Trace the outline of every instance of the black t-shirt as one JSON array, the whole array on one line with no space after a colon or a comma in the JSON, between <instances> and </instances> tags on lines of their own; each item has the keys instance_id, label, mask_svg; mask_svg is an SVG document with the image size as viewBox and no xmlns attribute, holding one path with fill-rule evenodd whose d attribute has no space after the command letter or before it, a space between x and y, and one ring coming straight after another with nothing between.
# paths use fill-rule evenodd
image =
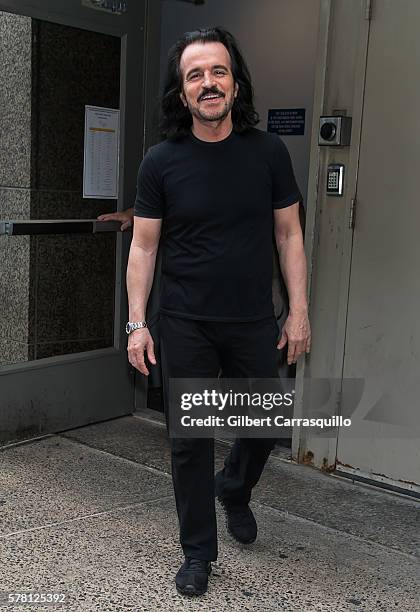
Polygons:
<instances>
[{"instance_id":1,"label":"black t-shirt","mask_svg":"<svg viewBox=\"0 0 420 612\"><path fill-rule=\"evenodd\" d=\"M160 309L164 314L188 318L213 321L253 321L272 315L272 257L273 209L284 208L302 199L293 171L287 148L279 137L254 128L244 133L232 132L226 139L216 142L204 142L191 134L178 140L166 140L150 148L140 165L134 214L139 217L163 218L162 247L162 271Z\"/></svg>"}]
</instances>

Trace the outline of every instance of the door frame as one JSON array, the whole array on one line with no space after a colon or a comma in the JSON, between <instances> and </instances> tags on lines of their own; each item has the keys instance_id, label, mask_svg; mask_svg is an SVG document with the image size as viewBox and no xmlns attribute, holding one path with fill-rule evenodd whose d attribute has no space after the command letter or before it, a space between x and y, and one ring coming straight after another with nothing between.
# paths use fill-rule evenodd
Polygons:
<instances>
[{"instance_id":1,"label":"door frame","mask_svg":"<svg viewBox=\"0 0 420 612\"><path fill-rule=\"evenodd\" d=\"M134 373L127 360L126 349L126 336L123 331L128 315L128 309L125 282L125 267L130 245L130 232L117 232L114 307L115 316L113 347L87 352L47 358L42 360L15 364L2 368L0 372L1 398L0 443L32 438L82 425L132 413L134 409ZM53 0L0 0L0 11L6 12L118 37L121 41L120 84L120 128L119 195L116 210L122 210L134 204L138 166L143 155L144 121L145 32L149 0L138 0L126 14L118 15L99 11L82 6L80 0L63 0L58 4Z\"/></svg>"},{"instance_id":2,"label":"door frame","mask_svg":"<svg viewBox=\"0 0 420 612\"><path fill-rule=\"evenodd\" d=\"M342 379L343 374L348 298L353 240L353 229L349 227L350 212L356 193L368 46L371 17L371 0L355 0L351 3L341 0L321 0L319 34L315 82L305 242L305 248L308 265L308 291L309 309L313 338L311 354L300 360L296 375L295 417L302 417L307 399L304 392L304 378L319 378ZM295 461L312 465L320 469L330 472L335 470L338 439L338 429L336 437L319 437L300 427L294 427L292 443L292 456ZM344 111L352 118L351 143L349 147L319 147L318 142L319 116L340 114ZM341 198L329 198L325 192L327 164L332 163L345 163L345 195ZM326 335L322 312L328 310L333 323ZM334 258L336 263L331 273L330 265ZM354 55L347 53L353 44Z\"/></svg>"}]
</instances>

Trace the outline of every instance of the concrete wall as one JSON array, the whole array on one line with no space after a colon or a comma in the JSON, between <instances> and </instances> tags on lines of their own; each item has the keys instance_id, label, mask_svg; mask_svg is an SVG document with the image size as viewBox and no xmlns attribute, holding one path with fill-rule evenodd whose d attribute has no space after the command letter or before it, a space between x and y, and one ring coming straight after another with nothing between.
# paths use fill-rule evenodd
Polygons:
<instances>
[{"instance_id":1,"label":"concrete wall","mask_svg":"<svg viewBox=\"0 0 420 612\"><path fill-rule=\"evenodd\" d=\"M267 129L268 108L306 108L306 122L305 135L284 137L293 159L297 179L305 199L307 187L314 80L319 13L319 0L210 0L203 5L199 5L162 0L161 52L161 76L165 71L167 54L171 45L183 32L201 27L221 25L231 31L238 40L251 71L256 95L256 106L261 118L260 129Z\"/></svg>"}]
</instances>

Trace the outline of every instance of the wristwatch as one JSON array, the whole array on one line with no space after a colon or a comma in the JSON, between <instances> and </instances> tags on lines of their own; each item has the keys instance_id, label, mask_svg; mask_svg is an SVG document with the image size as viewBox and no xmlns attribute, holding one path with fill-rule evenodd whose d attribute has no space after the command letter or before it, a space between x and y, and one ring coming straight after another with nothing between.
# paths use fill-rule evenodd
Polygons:
<instances>
[{"instance_id":1,"label":"wristwatch","mask_svg":"<svg viewBox=\"0 0 420 612\"><path fill-rule=\"evenodd\" d=\"M140 321L138 322L127 322L126 327L126 332L128 335L134 331L138 329L145 328L147 327L147 322L145 321Z\"/></svg>"}]
</instances>

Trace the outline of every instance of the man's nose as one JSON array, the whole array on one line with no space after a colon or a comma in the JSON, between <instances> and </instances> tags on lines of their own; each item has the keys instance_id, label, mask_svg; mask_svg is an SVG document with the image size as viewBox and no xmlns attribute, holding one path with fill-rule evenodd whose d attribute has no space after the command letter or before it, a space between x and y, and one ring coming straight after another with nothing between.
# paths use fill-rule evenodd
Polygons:
<instances>
[{"instance_id":1,"label":"man's nose","mask_svg":"<svg viewBox=\"0 0 420 612\"><path fill-rule=\"evenodd\" d=\"M205 71L203 77L203 87L207 88L211 89L210 88L214 86L215 82L214 76L211 71Z\"/></svg>"}]
</instances>

